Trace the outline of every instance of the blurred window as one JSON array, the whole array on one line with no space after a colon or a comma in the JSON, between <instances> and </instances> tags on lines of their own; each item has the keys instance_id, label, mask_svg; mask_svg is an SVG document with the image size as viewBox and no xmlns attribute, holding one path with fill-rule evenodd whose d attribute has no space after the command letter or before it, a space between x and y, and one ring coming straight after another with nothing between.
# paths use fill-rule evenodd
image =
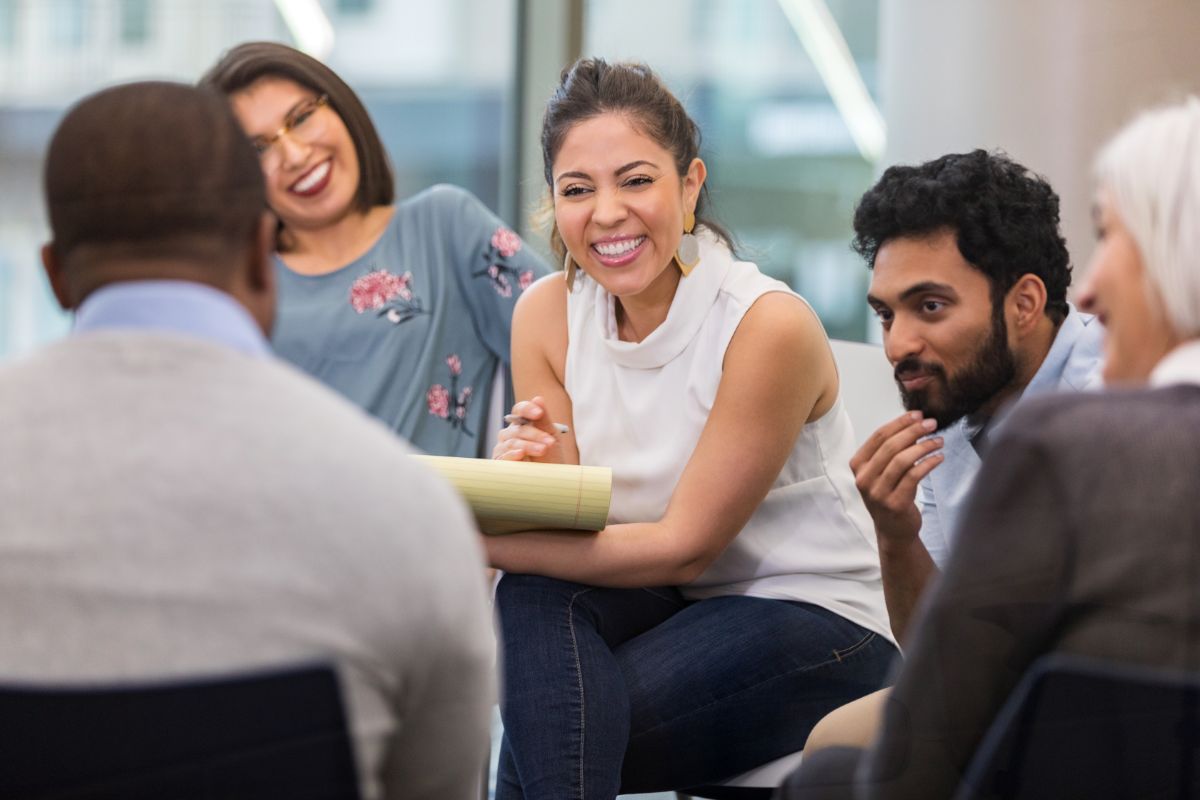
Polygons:
<instances>
[{"instance_id":1,"label":"blurred window","mask_svg":"<svg viewBox=\"0 0 1200 800\"><path fill-rule=\"evenodd\" d=\"M16 41L16 30L19 18L19 9L18 0L0 0L0 50L8 51L13 49Z\"/></svg>"},{"instance_id":2,"label":"blurred window","mask_svg":"<svg viewBox=\"0 0 1200 800\"><path fill-rule=\"evenodd\" d=\"M850 247L854 204L874 179L874 164L861 151L785 9L786 0L588 0L583 52L612 60L631 59L648 63L683 101L704 134L702 153L709 170L708 182L715 215L732 231L745 258L755 261L763 271L789 283L815 307L831 336L862 341L868 334L868 311L864 297L870 273ZM878 0L820 0L803 5L827 8L871 96L875 97Z\"/></svg>"},{"instance_id":3,"label":"blurred window","mask_svg":"<svg viewBox=\"0 0 1200 800\"><path fill-rule=\"evenodd\" d=\"M322 58L359 92L374 119L394 167L400 200L440 181L462 185L500 213L512 212L499 207L501 163L513 143L506 140L513 84L516 0L326 0L319 5L327 20L304 15L319 4L297 0L0 0L0 183L5 191L0 193L0 360L62 335L68 329L68 317L59 310L40 271L39 247L49 237L40 187L41 164L48 141L64 110L78 99L107 85L141 79L166 79L193 82L230 46L250 39L316 43L328 47ZM322 31L325 20L333 32L332 43Z\"/></svg>"},{"instance_id":4,"label":"blurred window","mask_svg":"<svg viewBox=\"0 0 1200 800\"><path fill-rule=\"evenodd\" d=\"M77 50L83 46L89 27L89 3L85 0L48 0L45 7L51 12L50 27L52 43L59 48Z\"/></svg>"},{"instance_id":5,"label":"blurred window","mask_svg":"<svg viewBox=\"0 0 1200 800\"><path fill-rule=\"evenodd\" d=\"M120 42L124 45L134 46L146 43L150 35L150 0L122 0L120 7Z\"/></svg>"}]
</instances>

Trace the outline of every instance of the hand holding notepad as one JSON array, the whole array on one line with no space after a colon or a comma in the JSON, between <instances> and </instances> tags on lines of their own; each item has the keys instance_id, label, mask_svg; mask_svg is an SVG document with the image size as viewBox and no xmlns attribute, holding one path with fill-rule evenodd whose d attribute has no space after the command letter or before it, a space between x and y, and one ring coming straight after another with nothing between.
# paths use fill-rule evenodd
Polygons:
<instances>
[{"instance_id":1,"label":"hand holding notepad","mask_svg":"<svg viewBox=\"0 0 1200 800\"><path fill-rule=\"evenodd\" d=\"M611 468L603 467L419 455L414 457L436 470L461 493L471 508L483 533L497 534L531 530L567 530L596 531L605 528L611 496Z\"/></svg>"}]
</instances>

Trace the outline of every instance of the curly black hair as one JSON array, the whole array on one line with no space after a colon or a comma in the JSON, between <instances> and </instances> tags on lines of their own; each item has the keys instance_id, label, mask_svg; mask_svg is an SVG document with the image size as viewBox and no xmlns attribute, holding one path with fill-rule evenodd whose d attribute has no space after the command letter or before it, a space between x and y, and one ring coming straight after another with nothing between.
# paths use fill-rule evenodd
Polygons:
<instances>
[{"instance_id":1,"label":"curly black hair","mask_svg":"<svg viewBox=\"0 0 1200 800\"><path fill-rule=\"evenodd\" d=\"M978 149L968 153L947 155L917 166L892 166L860 200L855 212L853 247L873 269L878 251L888 240L898 237L921 237L945 228L955 231L957 246L964 259L988 277L993 305L998 307L1009 290L1023 274L1034 274L1044 282L1047 292L1046 314L1057 326L1068 313L1066 294L1072 277L1066 242L1060 232L1059 197L1045 180L1003 154Z\"/></svg>"}]
</instances>

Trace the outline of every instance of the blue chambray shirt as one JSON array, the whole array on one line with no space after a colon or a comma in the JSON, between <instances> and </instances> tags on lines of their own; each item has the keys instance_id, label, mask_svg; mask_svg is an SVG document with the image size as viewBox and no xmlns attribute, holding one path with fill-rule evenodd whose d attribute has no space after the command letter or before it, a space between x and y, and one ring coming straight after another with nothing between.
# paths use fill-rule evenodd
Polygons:
<instances>
[{"instance_id":1,"label":"blue chambray shirt","mask_svg":"<svg viewBox=\"0 0 1200 800\"><path fill-rule=\"evenodd\" d=\"M255 357L271 357L267 341L249 312L231 296L210 286L188 281L162 280L115 282L90 293L77 310L71 335L80 335L103 330L139 330L175 333L219 343Z\"/></svg>"},{"instance_id":2,"label":"blue chambray shirt","mask_svg":"<svg viewBox=\"0 0 1200 800\"><path fill-rule=\"evenodd\" d=\"M981 458L970 440L977 431L965 417L943 431L945 460L922 481L918 489L917 503L922 517L921 540L938 568L943 570L957 534L958 522L981 464ZM1000 430L1012 408L1026 398L1057 391L1083 391L1101 388L1103 329L1094 316L1077 311L1072 305L1039 369L1022 394L999 413L990 426L989 437Z\"/></svg>"}]
</instances>

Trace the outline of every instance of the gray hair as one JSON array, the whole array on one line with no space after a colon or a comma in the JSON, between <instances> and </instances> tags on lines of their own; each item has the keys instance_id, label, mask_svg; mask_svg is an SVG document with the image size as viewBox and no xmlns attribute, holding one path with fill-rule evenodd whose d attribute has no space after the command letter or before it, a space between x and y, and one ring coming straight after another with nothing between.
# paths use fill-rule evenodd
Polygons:
<instances>
[{"instance_id":1,"label":"gray hair","mask_svg":"<svg viewBox=\"0 0 1200 800\"><path fill-rule=\"evenodd\" d=\"M1177 104L1142 113L1120 131L1103 149L1096 160L1096 175L1099 185L1109 192L1115 209L1136 243L1142 257L1148 289L1161 300L1169 324L1184 338L1200 337L1200 99L1193 96Z\"/></svg>"}]
</instances>

